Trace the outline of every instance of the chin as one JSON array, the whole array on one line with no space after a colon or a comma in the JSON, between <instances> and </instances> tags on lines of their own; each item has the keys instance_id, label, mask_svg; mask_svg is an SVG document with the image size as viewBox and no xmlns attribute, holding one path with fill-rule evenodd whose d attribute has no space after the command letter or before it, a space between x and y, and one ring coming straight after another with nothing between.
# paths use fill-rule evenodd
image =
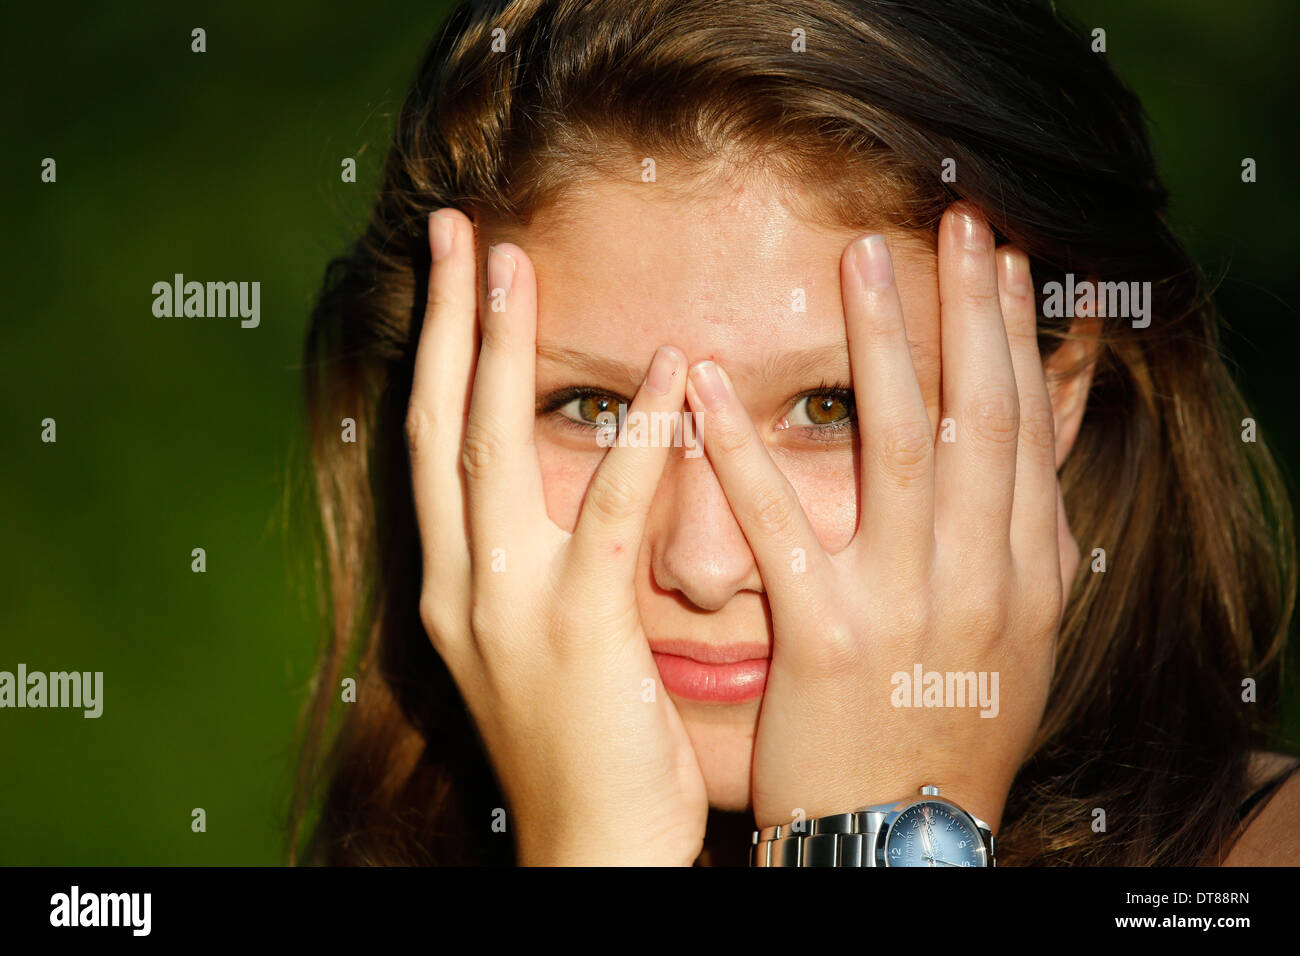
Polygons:
<instances>
[{"instance_id":1,"label":"chin","mask_svg":"<svg viewBox=\"0 0 1300 956\"><path fill-rule=\"evenodd\" d=\"M754 735L757 722L760 701L734 705L707 705L674 699L700 765L711 807L724 811L741 812L751 805L751 771Z\"/></svg>"}]
</instances>

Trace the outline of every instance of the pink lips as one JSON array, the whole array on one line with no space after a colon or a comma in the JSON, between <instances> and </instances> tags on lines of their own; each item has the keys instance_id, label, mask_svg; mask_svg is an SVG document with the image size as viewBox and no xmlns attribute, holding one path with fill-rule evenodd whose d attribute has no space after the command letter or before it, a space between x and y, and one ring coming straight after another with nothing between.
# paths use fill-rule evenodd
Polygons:
<instances>
[{"instance_id":1,"label":"pink lips","mask_svg":"<svg viewBox=\"0 0 1300 956\"><path fill-rule=\"evenodd\" d=\"M665 687L673 695L685 699L714 703L739 703L762 697L768 671L769 647L765 644L712 645L686 641L656 641L650 647Z\"/></svg>"}]
</instances>

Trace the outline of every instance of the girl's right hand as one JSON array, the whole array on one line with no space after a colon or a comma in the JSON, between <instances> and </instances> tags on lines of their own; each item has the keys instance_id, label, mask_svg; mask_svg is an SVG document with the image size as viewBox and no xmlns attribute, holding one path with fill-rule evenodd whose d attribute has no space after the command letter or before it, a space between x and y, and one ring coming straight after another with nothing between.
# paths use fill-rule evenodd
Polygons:
<instances>
[{"instance_id":1,"label":"girl's right hand","mask_svg":"<svg viewBox=\"0 0 1300 956\"><path fill-rule=\"evenodd\" d=\"M693 748L670 697L663 691L637 608L634 577L648 510L670 448L663 442L609 448L589 486L572 535L549 520L535 444L536 279L531 263L516 244L498 245L488 252L488 306L477 333L476 240L473 224L460 212L445 208L429 218L433 263L406 424L424 565L420 613L426 631L460 690L481 735L509 807L520 864L691 864L702 850L708 807L705 785ZM660 348L629 411L680 413L685 401L685 356L676 349Z\"/></svg>"}]
</instances>

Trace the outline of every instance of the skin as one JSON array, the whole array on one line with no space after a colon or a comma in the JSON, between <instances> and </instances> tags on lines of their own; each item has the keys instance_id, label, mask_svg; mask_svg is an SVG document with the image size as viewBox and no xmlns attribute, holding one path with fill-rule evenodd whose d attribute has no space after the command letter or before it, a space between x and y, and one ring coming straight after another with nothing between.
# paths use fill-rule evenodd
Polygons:
<instances>
[{"instance_id":1,"label":"skin","mask_svg":"<svg viewBox=\"0 0 1300 956\"><path fill-rule=\"evenodd\" d=\"M1295 822L1300 816L1300 774L1294 774L1246 820L1240 838L1235 841L1223 862L1227 866L1269 866L1294 865L1300 858L1300 840L1297 836ZM1260 786L1295 763L1295 758L1273 753L1258 753L1253 758L1253 786Z\"/></svg>"},{"instance_id":2,"label":"skin","mask_svg":"<svg viewBox=\"0 0 1300 956\"><path fill-rule=\"evenodd\" d=\"M904 798L928 782L997 830L1007 792L1045 708L1064 589L1079 564L1055 478L1080 426L1090 373L1057 382L1051 372L1087 358L1086 345L1066 344L1045 370L1037 351L1026 258L1013 248L999 250L973 207L952 208L933 239L888 231L876 239L817 223L798 192L753 181L676 199L631 183L588 182L563 208L540 212L526 230L479 229L453 209L430 217L434 260L407 425L426 572L420 615L477 723L510 807L521 863L692 863L702 850L709 807L752 810L759 827ZM648 643L675 637L720 645L759 641L773 648L767 687L761 701L724 705L677 699L662 689ZM692 411L706 454L688 458L679 447L604 447L573 420L575 405L538 416L537 404L570 385L592 386L640 411ZM918 663L937 671L997 671L1001 710L991 721L972 708L894 708L889 677ZM799 396L826 381L854 387L858 427L829 431ZM722 386L716 403L700 373L713 367ZM956 441L936 441L942 418L954 419ZM799 353L809 361L798 371L769 364ZM793 289L806 290L807 311L790 310Z\"/></svg>"}]
</instances>

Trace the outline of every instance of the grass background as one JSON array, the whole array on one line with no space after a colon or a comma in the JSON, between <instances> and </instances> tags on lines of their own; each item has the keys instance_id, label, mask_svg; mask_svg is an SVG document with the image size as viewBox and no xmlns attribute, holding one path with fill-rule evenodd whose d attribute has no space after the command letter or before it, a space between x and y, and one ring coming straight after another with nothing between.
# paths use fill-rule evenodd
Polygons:
<instances>
[{"instance_id":1,"label":"grass background","mask_svg":"<svg viewBox=\"0 0 1300 956\"><path fill-rule=\"evenodd\" d=\"M282 6L235 1L205 6L139 3L71 13L48 4L22 5L7 14L11 47L4 66L9 146L3 151L5 309L0 357L0 543L0 669L105 671L104 715L88 721L76 710L0 710L0 864L274 864L282 862L281 839L293 763L296 716L305 697L317 640L300 536L285 520L292 476L301 459L300 351L308 309L328 258L342 248L367 211L394 116L418 58L447 9L446 3L322 2ZM1288 158L1300 155L1294 119L1300 6L1285 0L1253 0L1236 7L1206 0L1076 0L1060 5L1108 33L1109 56L1147 104L1178 230L1213 275L1226 272L1218 298L1235 331L1228 342L1261 427L1294 477L1300 449L1292 395L1299 274L1292 260L1298 196ZM151 284L179 272L197 280L261 280L261 326L245 331L235 319L159 320L151 314ZM1257 158L1260 183L1240 184L1240 159ZM340 160L357 157L359 183L340 183ZM208 53L190 54L190 29L206 28ZM40 183L40 162L58 160L58 185ZM57 419L57 444L38 440L45 417ZM207 551L207 574L189 571L194 547ZM205 808L207 833L191 833L190 811ZM1299 700L1291 698L1289 728L1296 737Z\"/></svg>"}]
</instances>

